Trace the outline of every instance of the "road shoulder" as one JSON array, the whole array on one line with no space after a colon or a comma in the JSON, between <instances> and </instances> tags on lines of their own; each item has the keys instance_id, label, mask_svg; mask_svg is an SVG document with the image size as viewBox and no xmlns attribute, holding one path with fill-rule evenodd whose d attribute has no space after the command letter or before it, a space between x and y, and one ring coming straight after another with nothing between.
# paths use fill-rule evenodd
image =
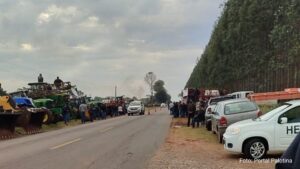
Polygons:
<instances>
[{"instance_id":1,"label":"road shoulder","mask_svg":"<svg viewBox=\"0 0 300 169\"><path fill-rule=\"evenodd\" d=\"M229 169L250 169L254 168L259 169L274 168L274 163L255 163L244 160L242 155L233 155L228 153L223 149L223 145L218 143L216 135L212 134L203 127L193 129L191 128L185 127L186 119L173 119L171 124L171 128L165 142L155 154L155 156L150 160L149 164L148 169L165 169L163 168L179 169L184 168L195 169L199 168L204 169L214 169L218 168Z\"/></svg>"}]
</instances>

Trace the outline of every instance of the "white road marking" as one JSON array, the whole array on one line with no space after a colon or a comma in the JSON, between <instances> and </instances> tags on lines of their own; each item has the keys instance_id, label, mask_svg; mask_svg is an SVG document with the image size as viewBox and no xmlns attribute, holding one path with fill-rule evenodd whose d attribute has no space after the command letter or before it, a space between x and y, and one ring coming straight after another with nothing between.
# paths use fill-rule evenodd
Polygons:
<instances>
[{"instance_id":1,"label":"white road marking","mask_svg":"<svg viewBox=\"0 0 300 169\"><path fill-rule=\"evenodd\" d=\"M113 127L109 127L109 128L104 129L99 132L102 133L103 133L108 131L112 129L113 129Z\"/></svg>"},{"instance_id":2,"label":"white road marking","mask_svg":"<svg viewBox=\"0 0 300 169\"><path fill-rule=\"evenodd\" d=\"M79 141L81 140L81 138L77 138L77 139L72 140L64 143L51 148L50 149L50 150L54 150L65 146Z\"/></svg>"}]
</instances>

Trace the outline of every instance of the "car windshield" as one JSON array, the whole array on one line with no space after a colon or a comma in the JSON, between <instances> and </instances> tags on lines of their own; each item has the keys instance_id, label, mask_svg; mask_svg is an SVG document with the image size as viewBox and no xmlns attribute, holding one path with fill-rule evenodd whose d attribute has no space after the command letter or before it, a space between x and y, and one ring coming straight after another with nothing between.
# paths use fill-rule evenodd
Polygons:
<instances>
[{"instance_id":1,"label":"car windshield","mask_svg":"<svg viewBox=\"0 0 300 169\"><path fill-rule=\"evenodd\" d=\"M140 106L142 104L139 102L131 102L129 106Z\"/></svg>"},{"instance_id":2,"label":"car windshield","mask_svg":"<svg viewBox=\"0 0 300 169\"><path fill-rule=\"evenodd\" d=\"M230 114L234 114L246 112L254 111L258 109L258 108L255 103L248 101L242 101L244 102L240 102L230 103L225 105L225 110L224 114L228 115Z\"/></svg>"},{"instance_id":3,"label":"car windshield","mask_svg":"<svg viewBox=\"0 0 300 169\"><path fill-rule=\"evenodd\" d=\"M259 120L266 121L268 120L276 114L281 111L289 107L290 106L292 105L289 104L285 104L283 105L278 107L270 111L256 119Z\"/></svg>"},{"instance_id":4,"label":"car windshield","mask_svg":"<svg viewBox=\"0 0 300 169\"><path fill-rule=\"evenodd\" d=\"M215 105L219 102L227 100L232 99L231 97L226 97L222 98L216 98L212 99L211 98L210 105Z\"/></svg>"}]
</instances>

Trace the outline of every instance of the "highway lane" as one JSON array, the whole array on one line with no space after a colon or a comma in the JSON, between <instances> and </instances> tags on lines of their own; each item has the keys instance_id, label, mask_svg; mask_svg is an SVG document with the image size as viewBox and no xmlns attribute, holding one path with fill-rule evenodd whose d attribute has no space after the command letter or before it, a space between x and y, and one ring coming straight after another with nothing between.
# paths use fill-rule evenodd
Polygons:
<instances>
[{"instance_id":1,"label":"highway lane","mask_svg":"<svg viewBox=\"0 0 300 169\"><path fill-rule=\"evenodd\" d=\"M141 169L146 167L148 161L163 142L167 134L171 118L166 111L149 115L139 116L124 116L103 121L97 121L93 123L87 123L87 124L39 134L0 142L0 168L3 169L103 169Z\"/></svg>"}]
</instances>

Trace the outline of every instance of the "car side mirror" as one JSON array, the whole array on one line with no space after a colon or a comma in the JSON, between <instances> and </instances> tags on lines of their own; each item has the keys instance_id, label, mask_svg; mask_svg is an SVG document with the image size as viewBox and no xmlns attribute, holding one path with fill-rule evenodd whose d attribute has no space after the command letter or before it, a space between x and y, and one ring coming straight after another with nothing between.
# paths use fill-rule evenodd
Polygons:
<instances>
[{"instance_id":1,"label":"car side mirror","mask_svg":"<svg viewBox=\"0 0 300 169\"><path fill-rule=\"evenodd\" d=\"M288 122L288 118L286 117L281 117L280 120L280 124L286 124Z\"/></svg>"}]
</instances>

